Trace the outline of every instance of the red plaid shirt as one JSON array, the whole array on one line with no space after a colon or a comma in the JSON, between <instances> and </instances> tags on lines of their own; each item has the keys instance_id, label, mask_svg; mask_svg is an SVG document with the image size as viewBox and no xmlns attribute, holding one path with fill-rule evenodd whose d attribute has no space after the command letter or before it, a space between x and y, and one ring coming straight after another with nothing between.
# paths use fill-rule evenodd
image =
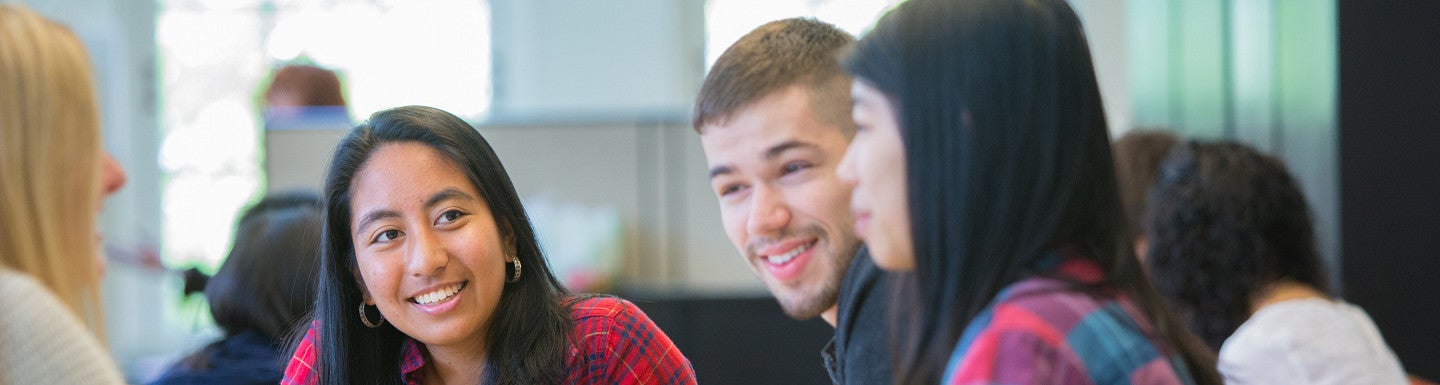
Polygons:
<instances>
[{"instance_id":1,"label":"red plaid shirt","mask_svg":"<svg viewBox=\"0 0 1440 385\"><path fill-rule=\"evenodd\" d=\"M1087 292L1074 289L1071 283L1099 284L1105 279L1105 272L1093 261L1080 258L1068 248L1051 257L1059 264L1051 270L1066 280L1039 276L1023 279L1004 288L988 307L973 319L954 350L941 385L1017 385L1024 384L1071 385L1115 384L1186 385L1196 384L1181 356L1170 351L1169 344L1155 330L1146 317L1127 295L1110 288L1108 293Z\"/></svg>"},{"instance_id":2,"label":"red plaid shirt","mask_svg":"<svg viewBox=\"0 0 1440 385\"><path fill-rule=\"evenodd\" d=\"M576 323L571 338L570 352L566 357L567 384L696 384L695 375L689 362L658 327L640 310L628 301L612 297L596 297L581 301L572 307L572 315ZM319 352L314 344L317 332L313 324L291 358L285 372L281 385L309 385L317 383L318 377L315 368ZM421 345L408 338L402 346L401 375L407 385L420 385L424 383L422 368L427 364Z\"/></svg>"}]
</instances>

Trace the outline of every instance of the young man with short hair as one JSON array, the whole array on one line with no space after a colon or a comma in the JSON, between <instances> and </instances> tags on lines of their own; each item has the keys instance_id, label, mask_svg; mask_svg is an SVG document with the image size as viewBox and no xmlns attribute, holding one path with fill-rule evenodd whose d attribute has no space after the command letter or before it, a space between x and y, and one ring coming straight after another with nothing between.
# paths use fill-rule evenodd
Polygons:
<instances>
[{"instance_id":1,"label":"young man with short hair","mask_svg":"<svg viewBox=\"0 0 1440 385\"><path fill-rule=\"evenodd\" d=\"M812 19L795 18L770 22L744 36L721 55L706 78L696 102L694 127L699 132L708 163L711 185L718 198L726 234L790 317L802 320L819 316L837 328L834 340L821 352L832 380L838 384L887 384L891 382L889 346L883 304L885 274L876 268L854 233L849 189L834 173L856 129L851 118L850 78L838 64L837 55L855 39L832 25Z\"/></svg>"}]
</instances>

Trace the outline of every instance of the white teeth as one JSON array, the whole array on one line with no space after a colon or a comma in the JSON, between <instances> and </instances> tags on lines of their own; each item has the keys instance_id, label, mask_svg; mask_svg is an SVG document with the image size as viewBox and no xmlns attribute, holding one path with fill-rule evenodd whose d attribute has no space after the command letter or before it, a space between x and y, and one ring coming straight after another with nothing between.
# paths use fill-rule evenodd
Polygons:
<instances>
[{"instance_id":1,"label":"white teeth","mask_svg":"<svg viewBox=\"0 0 1440 385\"><path fill-rule=\"evenodd\" d=\"M767 261L772 264L776 265L780 265L788 262L801 253L813 246L813 243L805 243L783 254L768 257Z\"/></svg>"},{"instance_id":2,"label":"white teeth","mask_svg":"<svg viewBox=\"0 0 1440 385\"><path fill-rule=\"evenodd\" d=\"M461 289L462 284L458 283L431 292L415 296L414 301L419 304L426 305L434 304L449 298L457 293Z\"/></svg>"}]
</instances>

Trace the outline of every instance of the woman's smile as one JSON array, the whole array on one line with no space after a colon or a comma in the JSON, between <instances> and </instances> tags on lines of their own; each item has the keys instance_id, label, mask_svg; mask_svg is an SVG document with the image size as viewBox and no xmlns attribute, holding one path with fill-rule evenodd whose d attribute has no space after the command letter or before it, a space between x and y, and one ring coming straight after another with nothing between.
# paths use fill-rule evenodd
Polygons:
<instances>
[{"instance_id":1,"label":"woman's smile","mask_svg":"<svg viewBox=\"0 0 1440 385\"><path fill-rule=\"evenodd\" d=\"M434 315L443 313L456 307L460 302L458 300L468 286L468 280L455 283L442 285L428 289L421 294L408 298L407 301L419 308L423 312Z\"/></svg>"}]
</instances>

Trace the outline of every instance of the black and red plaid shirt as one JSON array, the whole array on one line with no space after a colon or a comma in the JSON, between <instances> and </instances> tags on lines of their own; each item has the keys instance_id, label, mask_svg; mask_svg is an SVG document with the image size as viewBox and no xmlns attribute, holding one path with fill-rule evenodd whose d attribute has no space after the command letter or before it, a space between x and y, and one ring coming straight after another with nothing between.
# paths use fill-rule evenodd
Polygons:
<instances>
[{"instance_id":1,"label":"black and red plaid shirt","mask_svg":"<svg viewBox=\"0 0 1440 385\"><path fill-rule=\"evenodd\" d=\"M565 364L568 374L567 384L696 384L695 376L691 365L670 340L644 313L628 301L612 297L596 297L583 300L572 307L572 315L576 323L571 338L570 350ZM315 368L319 352L315 344L316 328L312 325L289 362L281 385L309 385L318 383ZM402 346L401 373L406 385L420 385L424 383L422 368L427 364L420 343L407 339Z\"/></svg>"}]
</instances>

